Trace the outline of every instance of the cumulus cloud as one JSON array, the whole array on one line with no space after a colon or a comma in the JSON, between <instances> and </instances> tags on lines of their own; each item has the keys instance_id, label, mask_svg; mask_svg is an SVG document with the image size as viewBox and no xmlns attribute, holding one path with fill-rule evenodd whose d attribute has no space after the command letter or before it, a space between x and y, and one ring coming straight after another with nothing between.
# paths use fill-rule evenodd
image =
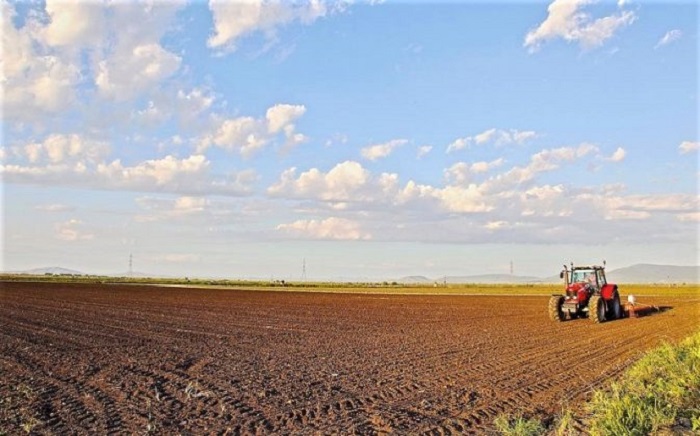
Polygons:
<instances>
[{"instance_id":1,"label":"cumulus cloud","mask_svg":"<svg viewBox=\"0 0 700 436\"><path fill-rule=\"evenodd\" d=\"M600 46L620 29L630 25L636 20L637 16L633 11L623 10L624 3L618 3L619 12L614 14L598 18L594 18L582 11L585 6L594 2L590 0L555 0L549 5L547 18L535 29L529 32L525 38L524 45L531 52L537 51L545 41L561 38L569 42L577 42L584 50Z\"/></svg>"},{"instance_id":2,"label":"cumulus cloud","mask_svg":"<svg viewBox=\"0 0 700 436\"><path fill-rule=\"evenodd\" d=\"M418 148L417 157L419 159L425 156L431 152L433 148L433 146L427 145L423 145L425 146L421 146Z\"/></svg>"},{"instance_id":3,"label":"cumulus cloud","mask_svg":"<svg viewBox=\"0 0 700 436\"><path fill-rule=\"evenodd\" d=\"M489 162L483 161L472 163L460 162L456 163L449 168L445 170L445 177L448 182L454 185L463 185L472 181L472 176L475 175L485 173L502 165L504 161L503 157Z\"/></svg>"},{"instance_id":4,"label":"cumulus cloud","mask_svg":"<svg viewBox=\"0 0 700 436\"><path fill-rule=\"evenodd\" d=\"M95 2L68 2L61 0L47 0L45 8L49 19L48 25L40 30L41 35L46 43L51 46L67 46L100 45L104 37L106 20L103 3Z\"/></svg>"},{"instance_id":5,"label":"cumulus cloud","mask_svg":"<svg viewBox=\"0 0 700 436\"><path fill-rule=\"evenodd\" d=\"M209 0L209 6L214 24L214 32L207 41L209 47L232 51L236 49L236 44L239 39L257 32L262 32L268 40L275 40L277 28L293 22L299 22L303 24L309 24L326 15L328 11L326 3L320 0L312 0L297 2L290 2L274 0L255 0L243 2L236 2L228 0Z\"/></svg>"},{"instance_id":6,"label":"cumulus cloud","mask_svg":"<svg viewBox=\"0 0 700 436\"><path fill-rule=\"evenodd\" d=\"M287 196L293 198L314 198L326 201L356 201L369 196L366 188L370 180L370 173L357 162L351 161L346 161L337 165L325 174L316 168L311 169L302 173L297 177L297 168L291 168L283 172L278 183L268 188L268 193L273 196Z\"/></svg>"},{"instance_id":7,"label":"cumulus cloud","mask_svg":"<svg viewBox=\"0 0 700 436\"><path fill-rule=\"evenodd\" d=\"M599 147L584 143L577 146L544 149L532 154L526 163L501 169L505 162L501 159L471 163L461 162L446 168L444 185L421 184L413 180L401 182L397 174L374 174L355 161L344 162L326 172L314 168L299 173L294 167L282 173L279 182L268 188L268 196L300 200L298 213L319 215L322 211L344 218L352 217L368 235L393 240L416 240L417 235L425 235L425 241L518 242L555 243L559 241L604 242L613 238L634 241L637 234L654 235L658 240L672 238L674 234L658 224L672 218L677 223L693 222L700 203L696 196L683 194L627 195L625 186L615 185L596 186L585 183L573 183L570 174L579 174L578 181L593 180L587 177L591 163L601 159ZM303 218L293 223L280 226L277 230L302 238L311 238L323 228L323 220ZM563 169L565 165L571 167L566 169L565 183L541 183L541 175ZM599 229L594 236L590 234L591 225ZM620 158L622 151L611 154ZM629 225L637 229L630 234ZM555 173L547 179L558 177Z\"/></svg>"},{"instance_id":8,"label":"cumulus cloud","mask_svg":"<svg viewBox=\"0 0 700 436\"><path fill-rule=\"evenodd\" d=\"M23 183L59 186L77 186L96 189L117 189L148 192L167 192L187 194L213 194L238 196L250 193L253 184L257 179L257 174L252 169L222 176L213 176L210 171L210 161L203 155L197 154L184 158L180 158L170 155L157 159L150 159L131 165L124 165L120 159L106 161L104 152L106 145L100 142L94 143L84 140L78 135L52 135L42 142L32 143L16 148L16 160L0 164L0 173L5 181L12 183Z\"/></svg>"},{"instance_id":9,"label":"cumulus cloud","mask_svg":"<svg viewBox=\"0 0 700 436\"><path fill-rule=\"evenodd\" d=\"M516 144L520 145L536 137L537 133L533 131L522 131L514 129L507 130L492 128L477 134L457 139L448 145L447 149L447 153L464 149L472 145L479 145L492 144L498 146L502 146L512 144Z\"/></svg>"},{"instance_id":10,"label":"cumulus cloud","mask_svg":"<svg viewBox=\"0 0 700 436\"><path fill-rule=\"evenodd\" d=\"M657 43L654 48L657 49L678 40L682 37L682 31L678 29L674 29L667 32Z\"/></svg>"},{"instance_id":11,"label":"cumulus cloud","mask_svg":"<svg viewBox=\"0 0 700 436\"><path fill-rule=\"evenodd\" d=\"M212 145L218 146L231 151L237 151L242 155L247 157L262 149L281 134L284 138L282 149L289 149L309 140L306 136L296 131L295 121L305 113L306 109L303 105L278 104L268 109L264 118L255 118L248 116L226 119L220 122L213 134L206 135L199 142L198 151L202 152Z\"/></svg>"},{"instance_id":12,"label":"cumulus cloud","mask_svg":"<svg viewBox=\"0 0 700 436\"><path fill-rule=\"evenodd\" d=\"M449 153L460 150L466 148L470 145L471 141L470 138L466 137L468 138L459 138L453 141L452 143L448 144L446 152Z\"/></svg>"},{"instance_id":13,"label":"cumulus cloud","mask_svg":"<svg viewBox=\"0 0 700 436\"><path fill-rule=\"evenodd\" d=\"M174 73L179 68L181 61L180 57L166 50L158 44L153 43L139 45L115 54L108 59L99 62L95 82L99 91L103 96L117 100L128 99L149 89Z\"/></svg>"},{"instance_id":14,"label":"cumulus cloud","mask_svg":"<svg viewBox=\"0 0 700 436\"><path fill-rule=\"evenodd\" d=\"M39 211L55 213L65 212L69 212L75 210L75 208L69 205L61 204L53 203L55 204L44 204L35 206L34 209Z\"/></svg>"},{"instance_id":15,"label":"cumulus cloud","mask_svg":"<svg viewBox=\"0 0 700 436\"><path fill-rule=\"evenodd\" d=\"M291 236L314 239L347 240L368 240L373 237L370 233L363 231L359 223L348 219L335 217L330 217L322 220L298 220L292 223L277 225L277 230Z\"/></svg>"},{"instance_id":16,"label":"cumulus cloud","mask_svg":"<svg viewBox=\"0 0 700 436\"><path fill-rule=\"evenodd\" d=\"M607 160L613 162L620 162L624 160L626 156L626 152L624 148L620 147L619 146L616 150Z\"/></svg>"},{"instance_id":17,"label":"cumulus cloud","mask_svg":"<svg viewBox=\"0 0 700 436\"><path fill-rule=\"evenodd\" d=\"M72 242L84 240L92 240L95 235L85 230L84 231L84 226L82 221L76 219L72 219L65 222L58 223L54 226L56 238L65 241Z\"/></svg>"},{"instance_id":18,"label":"cumulus cloud","mask_svg":"<svg viewBox=\"0 0 700 436\"><path fill-rule=\"evenodd\" d=\"M684 154L699 150L700 148L700 142L696 141L683 141L678 147L681 154Z\"/></svg>"},{"instance_id":19,"label":"cumulus cloud","mask_svg":"<svg viewBox=\"0 0 700 436\"><path fill-rule=\"evenodd\" d=\"M361 155L366 159L373 161L389 156L395 149L407 143L408 141L404 139L396 139L383 143L372 145L366 147L361 150Z\"/></svg>"},{"instance_id":20,"label":"cumulus cloud","mask_svg":"<svg viewBox=\"0 0 700 436\"><path fill-rule=\"evenodd\" d=\"M0 59L0 69L2 76L4 96L3 107L6 116L14 119L27 120L36 112L58 112L71 105L75 100L74 88L81 81L80 68L54 53L41 50L40 36L41 28L34 20L30 20L22 27L15 27L13 20L16 16L14 6L6 2L2 2L2 55Z\"/></svg>"},{"instance_id":21,"label":"cumulus cloud","mask_svg":"<svg viewBox=\"0 0 700 436\"><path fill-rule=\"evenodd\" d=\"M171 26L177 10L183 5L179 2L69 2L52 0L42 4L32 4L23 20L15 21L17 14L14 4L2 2L3 53L1 57L5 116L17 121L39 123L42 119L42 115L66 111L94 98L96 93L103 97L122 101L134 98L159 87L180 68L181 58L160 45L161 38Z\"/></svg>"},{"instance_id":22,"label":"cumulus cloud","mask_svg":"<svg viewBox=\"0 0 700 436\"><path fill-rule=\"evenodd\" d=\"M25 159L32 164L47 162L54 164L73 162L97 162L102 160L110 151L110 147L106 142L93 140L77 134L53 134L40 142L33 142L13 149L16 155Z\"/></svg>"}]
</instances>

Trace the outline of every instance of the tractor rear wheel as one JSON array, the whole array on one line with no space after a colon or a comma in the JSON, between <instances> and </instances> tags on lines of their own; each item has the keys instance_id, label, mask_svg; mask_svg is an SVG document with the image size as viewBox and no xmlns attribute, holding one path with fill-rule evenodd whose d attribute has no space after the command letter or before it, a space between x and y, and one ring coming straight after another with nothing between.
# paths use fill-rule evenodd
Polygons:
<instances>
[{"instance_id":1,"label":"tractor rear wheel","mask_svg":"<svg viewBox=\"0 0 700 436\"><path fill-rule=\"evenodd\" d=\"M550 319L554 321L563 321L565 318L562 308L564 301L564 296L559 296L555 295L550 297L549 304L548 306Z\"/></svg>"},{"instance_id":2,"label":"tractor rear wheel","mask_svg":"<svg viewBox=\"0 0 700 436\"><path fill-rule=\"evenodd\" d=\"M597 323L601 323L606 321L606 317L605 302L599 295L595 295L590 298L588 306L589 317L593 322Z\"/></svg>"},{"instance_id":3,"label":"tractor rear wheel","mask_svg":"<svg viewBox=\"0 0 700 436\"><path fill-rule=\"evenodd\" d=\"M609 314L607 318L613 320L620 319L622 316L622 311L619 294L615 292L611 301Z\"/></svg>"}]
</instances>

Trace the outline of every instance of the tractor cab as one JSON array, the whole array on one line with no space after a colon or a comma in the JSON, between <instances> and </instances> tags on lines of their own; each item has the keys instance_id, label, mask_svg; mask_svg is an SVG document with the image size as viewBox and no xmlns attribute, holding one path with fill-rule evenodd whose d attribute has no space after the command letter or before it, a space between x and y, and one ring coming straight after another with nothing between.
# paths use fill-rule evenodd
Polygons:
<instances>
[{"instance_id":1,"label":"tractor cab","mask_svg":"<svg viewBox=\"0 0 700 436\"><path fill-rule=\"evenodd\" d=\"M572 295L578 294L582 290L588 293L593 293L598 294L607 283L605 275L605 270L604 266L572 266L571 269L565 268L559 276L565 280L567 294Z\"/></svg>"}]
</instances>

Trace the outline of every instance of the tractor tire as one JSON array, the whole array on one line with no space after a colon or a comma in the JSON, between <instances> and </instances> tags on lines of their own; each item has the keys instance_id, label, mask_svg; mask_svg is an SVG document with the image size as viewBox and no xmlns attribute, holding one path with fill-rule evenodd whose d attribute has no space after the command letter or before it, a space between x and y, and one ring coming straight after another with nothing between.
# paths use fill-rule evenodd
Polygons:
<instances>
[{"instance_id":1,"label":"tractor tire","mask_svg":"<svg viewBox=\"0 0 700 436\"><path fill-rule=\"evenodd\" d=\"M619 294L615 292L611 300L610 305L610 309L606 319L610 320L616 320L622 318L622 309Z\"/></svg>"},{"instance_id":2,"label":"tractor tire","mask_svg":"<svg viewBox=\"0 0 700 436\"><path fill-rule=\"evenodd\" d=\"M562 306L564 302L564 296L559 296L555 295L550 298L548 307L550 319L553 321L564 321L566 315L563 313Z\"/></svg>"},{"instance_id":3,"label":"tractor tire","mask_svg":"<svg viewBox=\"0 0 700 436\"><path fill-rule=\"evenodd\" d=\"M599 295L595 295L590 298L589 302L588 307L589 318L595 323L601 323L606 321L606 315L605 302Z\"/></svg>"}]
</instances>

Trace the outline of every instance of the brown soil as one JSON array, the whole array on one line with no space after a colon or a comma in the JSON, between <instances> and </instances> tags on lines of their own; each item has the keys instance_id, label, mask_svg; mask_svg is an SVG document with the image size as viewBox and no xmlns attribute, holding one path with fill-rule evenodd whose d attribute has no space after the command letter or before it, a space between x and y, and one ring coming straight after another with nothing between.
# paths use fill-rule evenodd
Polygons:
<instances>
[{"instance_id":1,"label":"brown soil","mask_svg":"<svg viewBox=\"0 0 700 436\"><path fill-rule=\"evenodd\" d=\"M414 433L443 434L483 433L492 429L493 420L499 413L518 414L551 421L565 406L576 407L601 383L617 375L644 352L664 340L675 341L697 330L700 303L697 299L645 298L645 302L672 308L648 317L595 324L586 319L559 323L549 321L546 297L462 296L410 296L256 292L229 290L203 290L138 286L19 283L0 283L0 433L120 434L124 433L313 434L350 434Z\"/></svg>"}]
</instances>

